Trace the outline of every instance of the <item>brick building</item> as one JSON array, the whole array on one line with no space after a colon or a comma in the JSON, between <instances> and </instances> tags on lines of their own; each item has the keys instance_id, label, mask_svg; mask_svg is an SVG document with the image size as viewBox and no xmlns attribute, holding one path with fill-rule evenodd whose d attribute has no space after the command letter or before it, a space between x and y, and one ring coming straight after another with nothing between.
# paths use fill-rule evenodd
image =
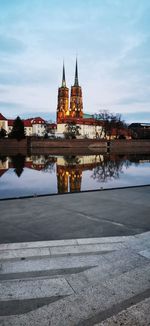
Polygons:
<instances>
[{"instance_id":1,"label":"brick building","mask_svg":"<svg viewBox=\"0 0 150 326\"><path fill-rule=\"evenodd\" d=\"M70 98L69 102L69 90L66 85L65 72L65 68L63 63L63 67L62 84L60 88L59 86L58 93L57 118L57 127L56 136L63 137L65 132L67 131L67 125L72 123L79 127L79 131L80 135L78 138L102 138L102 122L95 119L92 114L88 116L83 113L83 102L82 89L79 84L78 71L78 64L76 59L74 86L71 86Z\"/></svg>"}]
</instances>

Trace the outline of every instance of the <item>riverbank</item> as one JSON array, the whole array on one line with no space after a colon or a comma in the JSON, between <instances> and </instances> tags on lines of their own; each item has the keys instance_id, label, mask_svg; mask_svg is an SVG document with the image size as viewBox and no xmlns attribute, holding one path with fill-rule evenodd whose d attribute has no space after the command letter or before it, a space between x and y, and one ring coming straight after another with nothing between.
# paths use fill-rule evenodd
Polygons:
<instances>
[{"instance_id":1,"label":"riverbank","mask_svg":"<svg viewBox=\"0 0 150 326\"><path fill-rule=\"evenodd\" d=\"M95 153L104 153L108 152L121 153L150 153L150 140L119 140L105 141L107 140L85 139L81 140L77 139L72 140L68 140L58 139L60 140L38 139L26 138L26 139L19 141L12 139L0 139L0 153L4 155L10 155L14 153L20 153L24 155L31 154L57 154L63 155L63 153L69 153L89 155Z\"/></svg>"}]
</instances>

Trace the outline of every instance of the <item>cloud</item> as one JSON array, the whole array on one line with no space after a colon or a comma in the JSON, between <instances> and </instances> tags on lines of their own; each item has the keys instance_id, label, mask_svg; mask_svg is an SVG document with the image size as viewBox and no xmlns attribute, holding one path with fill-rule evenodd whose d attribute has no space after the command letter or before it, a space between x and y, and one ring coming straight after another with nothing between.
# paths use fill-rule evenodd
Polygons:
<instances>
[{"instance_id":1,"label":"cloud","mask_svg":"<svg viewBox=\"0 0 150 326\"><path fill-rule=\"evenodd\" d=\"M1 72L0 75L0 84L3 85L13 85L17 86L26 85L28 86L31 85L44 84L49 84L49 85L55 81L55 79L54 75L52 75L50 71L42 69L41 70L37 68L37 70L32 69L32 71L17 71Z\"/></svg>"},{"instance_id":2,"label":"cloud","mask_svg":"<svg viewBox=\"0 0 150 326\"><path fill-rule=\"evenodd\" d=\"M83 90L84 112L98 112L101 107L107 107L111 110L122 113L133 112L150 112L149 100L150 94L150 61L149 57L150 47L150 0L141 1L135 0L130 1L110 0L88 0L84 1L78 0L74 2L67 0L46 0L18 1L0 0L0 10L1 28L0 41L1 45L0 56L0 89L2 102L16 103L16 107L10 107L10 111L18 113L18 105L20 105L20 110L24 115L26 107L28 112L55 112L57 103L57 89L61 81L62 65L63 58L65 58L67 84L69 88L74 79L75 52L78 52L79 62L79 79Z\"/></svg>"},{"instance_id":3,"label":"cloud","mask_svg":"<svg viewBox=\"0 0 150 326\"><path fill-rule=\"evenodd\" d=\"M0 101L0 108L4 108L5 109L6 108L13 109L16 108L14 109L19 108L20 108L20 104L19 104L15 102L14 103L12 102L6 102Z\"/></svg>"},{"instance_id":4,"label":"cloud","mask_svg":"<svg viewBox=\"0 0 150 326\"><path fill-rule=\"evenodd\" d=\"M34 112L26 111L26 113L23 113L21 116L22 119L30 118L38 116L43 117L43 119L47 120L48 121L55 121L56 117L56 113L55 111L53 112L48 113L47 111L42 110L36 111L36 107L34 110Z\"/></svg>"},{"instance_id":5,"label":"cloud","mask_svg":"<svg viewBox=\"0 0 150 326\"><path fill-rule=\"evenodd\" d=\"M17 54L21 53L25 51L25 44L19 40L12 37L9 37L5 35L0 35L0 45L1 43L0 50L0 51L3 55L3 53L6 54L12 55L13 54Z\"/></svg>"},{"instance_id":6,"label":"cloud","mask_svg":"<svg viewBox=\"0 0 150 326\"><path fill-rule=\"evenodd\" d=\"M21 41L14 38L1 35L0 36L0 44L1 44L0 48L0 52L3 54L11 55L14 54L18 54L24 52L26 48L24 44Z\"/></svg>"},{"instance_id":7,"label":"cloud","mask_svg":"<svg viewBox=\"0 0 150 326\"><path fill-rule=\"evenodd\" d=\"M139 112L133 112L133 113L131 112L125 113L122 115L125 120L129 123L136 122L149 122L150 124L150 112L147 112L141 111Z\"/></svg>"},{"instance_id":8,"label":"cloud","mask_svg":"<svg viewBox=\"0 0 150 326\"><path fill-rule=\"evenodd\" d=\"M150 98L147 94L145 95L147 96L138 98L136 97L128 97L120 99L116 104L119 105L137 104L143 104L148 103L146 104L150 105Z\"/></svg>"}]
</instances>

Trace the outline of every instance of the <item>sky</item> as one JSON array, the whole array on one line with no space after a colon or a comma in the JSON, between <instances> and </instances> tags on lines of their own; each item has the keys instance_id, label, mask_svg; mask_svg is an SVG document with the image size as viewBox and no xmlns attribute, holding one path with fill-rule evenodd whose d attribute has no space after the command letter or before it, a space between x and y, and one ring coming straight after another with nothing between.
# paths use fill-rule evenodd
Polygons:
<instances>
[{"instance_id":1,"label":"sky","mask_svg":"<svg viewBox=\"0 0 150 326\"><path fill-rule=\"evenodd\" d=\"M65 63L67 84L69 88L74 82L75 61L77 54L79 70L79 82L82 87L84 112L93 114L105 109L115 113L120 113L127 122L150 122L150 4L150 0L40 0L0 0L0 112L8 118L12 118L18 115L24 118L39 115L49 120L55 120L58 88L61 84L63 59Z\"/></svg>"}]
</instances>

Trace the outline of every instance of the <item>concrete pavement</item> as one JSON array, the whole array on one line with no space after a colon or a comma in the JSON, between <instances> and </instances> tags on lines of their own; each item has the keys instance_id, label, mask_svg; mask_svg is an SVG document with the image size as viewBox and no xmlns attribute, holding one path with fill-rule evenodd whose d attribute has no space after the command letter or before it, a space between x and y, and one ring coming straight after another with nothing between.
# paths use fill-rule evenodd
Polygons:
<instances>
[{"instance_id":1,"label":"concrete pavement","mask_svg":"<svg viewBox=\"0 0 150 326\"><path fill-rule=\"evenodd\" d=\"M146 326L150 325L150 314L149 310L150 300L150 216L149 212L150 206L150 186L121 189L56 196L51 196L14 200L0 201L0 224L1 228L0 233L1 242L0 247L0 325L5 326L50 326L84 326L93 325L98 326L123 325Z\"/></svg>"},{"instance_id":2,"label":"concrete pavement","mask_svg":"<svg viewBox=\"0 0 150 326\"><path fill-rule=\"evenodd\" d=\"M0 310L0 325L7 326L42 326L71 326L76 325L80 326L97 325L105 326L116 325L141 325L146 326L150 325L150 314L149 310L150 296L150 232L146 232L142 234L131 236L98 238L55 241L34 242L26 243L0 244L0 251L1 266L0 271L0 291L1 295Z\"/></svg>"},{"instance_id":3,"label":"concrete pavement","mask_svg":"<svg viewBox=\"0 0 150 326\"><path fill-rule=\"evenodd\" d=\"M68 239L102 237L112 236L131 235L143 232L150 230L150 186L144 186L142 187L137 187L121 189L106 190L91 192L79 193L57 196L59 195L32 198L13 200L0 201L0 243L17 242L23 242Z\"/></svg>"}]
</instances>

